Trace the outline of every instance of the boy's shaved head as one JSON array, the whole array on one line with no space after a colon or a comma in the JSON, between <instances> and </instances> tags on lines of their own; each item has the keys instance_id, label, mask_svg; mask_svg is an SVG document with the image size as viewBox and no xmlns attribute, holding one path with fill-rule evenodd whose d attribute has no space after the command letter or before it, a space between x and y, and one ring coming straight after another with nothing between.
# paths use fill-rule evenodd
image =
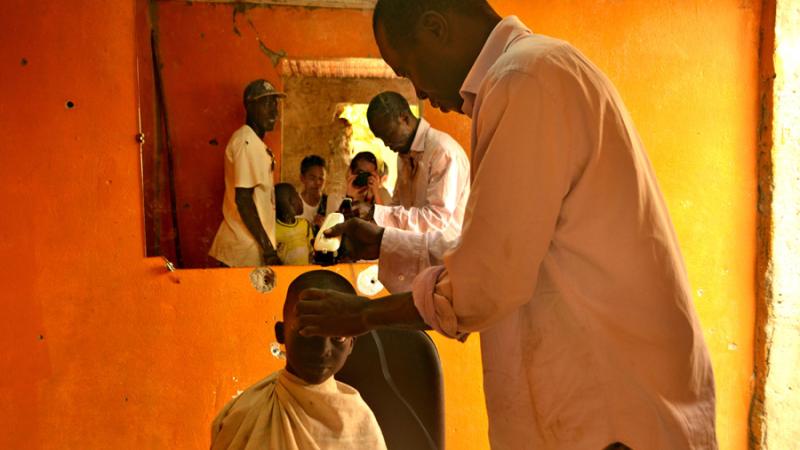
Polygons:
<instances>
[{"instance_id":1,"label":"boy's shaved head","mask_svg":"<svg viewBox=\"0 0 800 450\"><path fill-rule=\"evenodd\" d=\"M299 298L299 294L304 290L309 288L328 289L350 294L355 294L355 291L351 283L344 277L334 272L327 270L313 270L302 274L293 280L288 288L283 310L283 316L285 321L288 315L294 317L294 308Z\"/></svg>"},{"instance_id":2,"label":"boy's shaved head","mask_svg":"<svg viewBox=\"0 0 800 450\"><path fill-rule=\"evenodd\" d=\"M300 335L297 324L295 308L301 292L307 288L327 289L354 295L355 291L349 280L334 272L326 270L313 270L302 274L293 280L289 286L283 308L284 321L276 323L275 329L277 340L286 345L287 370L293 374L312 384L318 384L323 382L339 371L344 364L353 347L353 338L347 337L305 337Z\"/></svg>"}]
</instances>

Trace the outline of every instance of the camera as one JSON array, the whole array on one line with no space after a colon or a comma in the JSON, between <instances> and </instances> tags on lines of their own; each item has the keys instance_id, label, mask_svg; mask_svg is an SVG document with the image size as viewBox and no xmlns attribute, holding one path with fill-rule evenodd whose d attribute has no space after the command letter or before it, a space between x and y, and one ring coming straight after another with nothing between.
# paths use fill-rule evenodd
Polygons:
<instances>
[{"instance_id":1,"label":"camera","mask_svg":"<svg viewBox=\"0 0 800 450\"><path fill-rule=\"evenodd\" d=\"M360 172L352 182L353 186L358 187L364 187L368 185L370 175L372 175L368 172Z\"/></svg>"}]
</instances>

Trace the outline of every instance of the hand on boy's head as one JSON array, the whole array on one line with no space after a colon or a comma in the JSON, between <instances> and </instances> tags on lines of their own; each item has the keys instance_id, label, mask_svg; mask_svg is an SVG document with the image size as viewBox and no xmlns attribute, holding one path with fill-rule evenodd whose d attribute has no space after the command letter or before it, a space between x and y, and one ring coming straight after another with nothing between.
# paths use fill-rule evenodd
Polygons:
<instances>
[{"instance_id":1,"label":"hand on boy's head","mask_svg":"<svg viewBox=\"0 0 800 450\"><path fill-rule=\"evenodd\" d=\"M320 384L337 373L343 366L352 350L353 339L349 337L335 336L311 336L303 335L300 331L301 322L296 314L288 314L285 319L284 330L284 343L286 348L287 370L306 381L313 384Z\"/></svg>"},{"instance_id":2,"label":"hand on boy's head","mask_svg":"<svg viewBox=\"0 0 800 450\"><path fill-rule=\"evenodd\" d=\"M368 303L367 299L354 295L331 290L311 288L300 292L299 300L295 308L299 333L304 336L357 336L370 331L364 320L364 311Z\"/></svg>"},{"instance_id":3,"label":"hand on boy's head","mask_svg":"<svg viewBox=\"0 0 800 450\"><path fill-rule=\"evenodd\" d=\"M305 307L298 307L302 303L319 301L307 292L344 292L350 293L354 291L350 282L340 275L327 270L314 270L302 274L291 283L288 290L283 313L284 318L283 335L286 348L287 370L311 384L320 384L337 373L343 366L353 347L353 339L344 335L325 335L327 336L301 334L301 322L299 312ZM313 286L335 289L328 291L317 289L308 289Z\"/></svg>"}]
</instances>

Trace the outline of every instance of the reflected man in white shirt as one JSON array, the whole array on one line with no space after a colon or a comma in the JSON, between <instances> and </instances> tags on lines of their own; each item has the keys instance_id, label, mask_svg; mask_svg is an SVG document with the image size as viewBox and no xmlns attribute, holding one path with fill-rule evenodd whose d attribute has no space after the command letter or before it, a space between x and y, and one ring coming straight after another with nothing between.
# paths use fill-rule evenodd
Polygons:
<instances>
[{"instance_id":1,"label":"reflected man in white shirt","mask_svg":"<svg viewBox=\"0 0 800 450\"><path fill-rule=\"evenodd\" d=\"M663 196L633 121L614 86L592 62L569 43L532 32L516 16L501 18L485 0L378 0L372 21L380 53L397 74L411 79L419 96L441 110L463 113L472 119L471 163L472 183L461 238L450 241L439 232L418 233L382 227L351 219L331 232L344 235L344 245L354 256L369 260L380 256L380 278L394 295L373 301L324 290L306 290L297 306L302 334L355 335L380 326L430 328L450 338L465 339L469 333L480 332L484 384L491 446L497 449L717 449L715 430L715 387L710 359L694 306L684 263Z\"/></svg>"},{"instance_id":2,"label":"reflected man in white shirt","mask_svg":"<svg viewBox=\"0 0 800 450\"><path fill-rule=\"evenodd\" d=\"M398 92L386 91L371 99L367 112L368 123L374 135L382 140L386 146L398 154L397 179L391 205L375 205L372 218L380 226L423 232L430 231L441 231L454 238L460 234L466 205L469 194L469 162L463 148L449 135L431 127L427 121L414 116L406 99Z\"/></svg>"},{"instance_id":3,"label":"reflected man in white shirt","mask_svg":"<svg viewBox=\"0 0 800 450\"><path fill-rule=\"evenodd\" d=\"M273 130L279 117L278 100L286 96L265 79L251 81L245 89L243 98L246 111L246 123L233 133L226 147L224 158L224 171L225 191L223 201L223 219L208 254L225 266L240 267L280 264L275 248L275 201L273 176L275 163L274 155L263 141L266 133Z\"/></svg>"}]
</instances>

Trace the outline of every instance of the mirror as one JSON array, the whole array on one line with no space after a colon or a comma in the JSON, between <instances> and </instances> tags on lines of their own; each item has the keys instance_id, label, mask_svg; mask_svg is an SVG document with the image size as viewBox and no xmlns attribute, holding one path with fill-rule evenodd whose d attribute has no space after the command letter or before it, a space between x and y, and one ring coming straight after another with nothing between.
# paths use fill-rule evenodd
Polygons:
<instances>
[{"instance_id":1,"label":"mirror","mask_svg":"<svg viewBox=\"0 0 800 450\"><path fill-rule=\"evenodd\" d=\"M350 157L361 151L372 151L388 168L385 185L389 191L394 187L396 155L371 134L366 121L365 108L373 96L385 90L397 91L406 97L420 115L418 100L410 81L397 77L381 59L372 37L370 8L374 0L291 0L258 2L143 0L149 19L139 40L140 113L144 141L142 145L142 181L148 256L164 256L180 268L219 267L218 262L207 254L223 218L222 207L225 188L223 163L226 146L231 135L246 122L242 100L244 88L250 81L263 78L287 95L279 103L280 118L273 131L267 133L264 140L275 156L274 182L288 182L301 192L300 163L304 157L314 154L324 158L328 165L326 194L343 196Z\"/></svg>"}]
</instances>

